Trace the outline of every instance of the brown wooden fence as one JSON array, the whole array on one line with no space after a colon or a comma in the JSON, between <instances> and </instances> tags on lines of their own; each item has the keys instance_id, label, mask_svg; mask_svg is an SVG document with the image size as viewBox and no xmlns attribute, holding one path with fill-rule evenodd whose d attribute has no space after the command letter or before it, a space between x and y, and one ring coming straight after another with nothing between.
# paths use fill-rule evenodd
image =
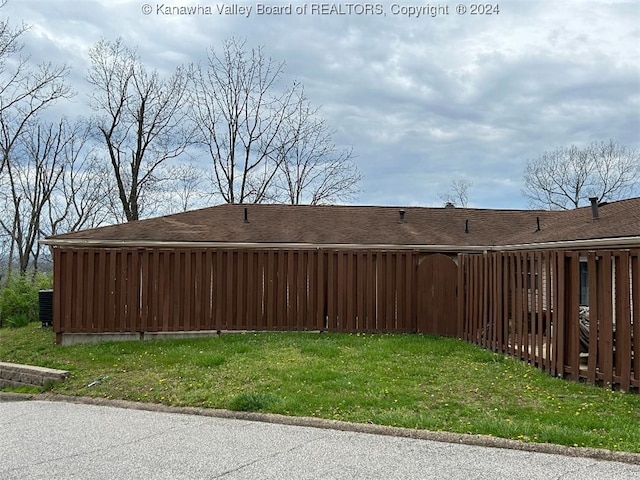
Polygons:
<instances>
[{"instance_id":1,"label":"brown wooden fence","mask_svg":"<svg viewBox=\"0 0 640 480\"><path fill-rule=\"evenodd\" d=\"M488 253L481 255L460 255L459 260L459 287L458 303L459 333L467 341L522 359L554 375L596 384L610 385L626 391L639 389L640 383L640 355L636 355L634 347L640 340L640 249L632 250L601 250L585 252L557 251L528 251Z\"/></svg>"},{"instance_id":2,"label":"brown wooden fence","mask_svg":"<svg viewBox=\"0 0 640 480\"><path fill-rule=\"evenodd\" d=\"M418 311L419 265L426 255L417 251L385 251L310 249L305 250L184 248L87 248L55 247L54 252L54 328L59 343L64 333L122 333L218 330L321 330L341 332L405 332L430 331L424 325L425 314ZM453 269L453 282L457 282L457 272ZM455 314L451 320L455 326Z\"/></svg>"}]
</instances>

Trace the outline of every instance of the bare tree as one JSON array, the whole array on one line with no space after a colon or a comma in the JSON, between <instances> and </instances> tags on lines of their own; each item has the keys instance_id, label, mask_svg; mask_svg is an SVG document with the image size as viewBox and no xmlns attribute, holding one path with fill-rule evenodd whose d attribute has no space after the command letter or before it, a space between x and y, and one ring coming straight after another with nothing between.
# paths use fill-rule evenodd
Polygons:
<instances>
[{"instance_id":1,"label":"bare tree","mask_svg":"<svg viewBox=\"0 0 640 480\"><path fill-rule=\"evenodd\" d=\"M594 165L594 177L591 190L587 192L588 196L596 196L599 202L628 198L638 193L640 182L640 152L636 149L632 149L610 140L606 142L593 142L587 150L590 163Z\"/></svg>"},{"instance_id":2,"label":"bare tree","mask_svg":"<svg viewBox=\"0 0 640 480\"><path fill-rule=\"evenodd\" d=\"M96 227L110 222L113 218L109 205L105 200L113 192L109 191L110 168L108 164L95 154L91 149L91 134L92 126L82 118L74 123L65 123L62 133L66 136L62 150L64 171L51 196L50 200L46 207L40 233L44 236Z\"/></svg>"},{"instance_id":3,"label":"bare tree","mask_svg":"<svg viewBox=\"0 0 640 480\"><path fill-rule=\"evenodd\" d=\"M22 54L23 44L19 41L28 28L24 25L14 28L5 19L0 19L0 175L5 169L10 158L12 149L26 129L30 128L37 117L43 110L60 99L70 96L71 92L65 81L69 70L66 66L54 66L50 63L33 66L29 61L29 57ZM7 1L1 1L0 8L5 5Z\"/></svg>"},{"instance_id":4,"label":"bare tree","mask_svg":"<svg viewBox=\"0 0 640 480\"><path fill-rule=\"evenodd\" d=\"M529 199L531 206L537 208L560 209L571 209L587 203L590 197L596 197L599 202L616 200L630 196L637 192L640 179L640 155L637 150L626 147L612 140L606 142L594 142L583 149L576 146L558 148L544 153L536 159L528 160L525 169L523 195Z\"/></svg>"},{"instance_id":5,"label":"bare tree","mask_svg":"<svg viewBox=\"0 0 640 480\"><path fill-rule=\"evenodd\" d=\"M278 171L280 156L276 155L279 133L291 112L293 94L298 88L297 84L278 91L283 66L266 57L262 48L245 50L245 43L232 39L225 42L221 52L210 51L206 68L194 67L193 76L195 83L193 99L193 118L199 130L200 141L212 159L215 181L214 188L224 201L230 203L258 203L267 199L274 178Z\"/></svg>"},{"instance_id":6,"label":"bare tree","mask_svg":"<svg viewBox=\"0 0 640 480\"><path fill-rule=\"evenodd\" d=\"M25 131L14 147L5 171L4 182L0 183L0 203L6 214L4 218L0 217L0 232L9 240L8 257L8 267L10 271L15 257L21 275L30 270L37 271L41 252L38 240L42 237L100 225L109 219L109 213L104 204L105 184L104 162L100 162L88 151L89 127L83 120L71 123L64 118L55 124L39 123Z\"/></svg>"},{"instance_id":7,"label":"bare tree","mask_svg":"<svg viewBox=\"0 0 640 480\"><path fill-rule=\"evenodd\" d=\"M162 213L167 214L187 211L191 209L203 207L209 204L213 199L212 195L207 191L208 173L202 168L192 163L188 162L170 166L163 169L162 178L163 176L163 209Z\"/></svg>"},{"instance_id":8,"label":"bare tree","mask_svg":"<svg viewBox=\"0 0 640 480\"><path fill-rule=\"evenodd\" d=\"M439 196L444 203L465 208L468 204L468 191L472 184L470 180L462 178L460 179L454 179L450 185L450 190L446 193L438 193Z\"/></svg>"},{"instance_id":9,"label":"bare tree","mask_svg":"<svg viewBox=\"0 0 640 480\"><path fill-rule=\"evenodd\" d=\"M20 272L26 272L33 255L38 253L39 213L46 202L58 174L55 168L49 170L43 165L50 161L49 153L56 149L55 128L43 127L39 121L43 112L59 100L72 95L66 83L68 68L47 63L34 66L23 52L22 36L29 30L25 24L13 28L6 19L0 19L0 203L4 209L4 215L0 216L0 227L8 269L14 265L14 259L17 254ZM6 5L6 1L0 1L0 9Z\"/></svg>"},{"instance_id":10,"label":"bare tree","mask_svg":"<svg viewBox=\"0 0 640 480\"><path fill-rule=\"evenodd\" d=\"M97 132L106 149L114 175L117 192L124 216L128 221L137 220L144 214L145 201L157 184L156 169L166 161L182 155L192 141L193 131L187 119L185 106L188 102L189 90L189 79L184 67L177 67L169 77L163 79L157 71L148 72L135 51L125 46L121 38L113 42L101 40L90 51L91 68L87 79L94 89L91 99L91 105L97 113L96 124Z\"/></svg>"},{"instance_id":11,"label":"bare tree","mask_svg":"<svg viewBox=\"0 0 640 480\"><path fill-rule=\"evenodd\" d=\"M279 137L278 149L276 149L278 172L274 186L275 200L293 204L324 204L351 199L357 192L357 188L362 176L352 161L352 150L338 148L332 139L334 133L323 119L318 116L319 110L310 106L301 91L291 115L288 115Z\"/></svg>"},{"instance_id":12,"label":"bare tree","mask_svg":"<svg viewBox=\"0 0 640 480\"><path fill-rule=\"evenodd\" d=\"M42 215L64 171L64 157L65 143L70 139L65 133L65 122L62 121L56 125L38 125L19 138L18 144L12 151L12 155L6 165L7 181L0 196L6 216L0 217L0 227L11 239L9 266L10 270L14 252L17 253L19 272L24 275L30 267L37 269L37 262L40 250L38 240L40 236Z\"/></svg>"}]
</instances>

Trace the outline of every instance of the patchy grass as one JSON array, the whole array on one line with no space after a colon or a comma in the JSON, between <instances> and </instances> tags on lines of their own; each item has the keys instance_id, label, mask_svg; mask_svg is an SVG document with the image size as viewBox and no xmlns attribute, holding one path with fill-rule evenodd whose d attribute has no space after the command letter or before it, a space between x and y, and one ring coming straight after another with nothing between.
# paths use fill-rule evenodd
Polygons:
<instances>
[{"instance_id":1,"label":"patchy grass","mask_svg":"<svg viewBox=\"0 0 640 480\"><path fill-rule=\"evenodd\" d=\"M413 335L365 335L294 333L235 334L203 339L108 343L92 345L55 346L53 332L33 325L18 329L0 329L0 360L70 370L71 378L52 387L53 393L114 398L181 406L192 406L266 412L423 429L489 435L526 441L601 448L620 451L640 452L640 395L621 393L555 378L519 361L478 348L456 339Z\"/></svg>"}]
</instances>

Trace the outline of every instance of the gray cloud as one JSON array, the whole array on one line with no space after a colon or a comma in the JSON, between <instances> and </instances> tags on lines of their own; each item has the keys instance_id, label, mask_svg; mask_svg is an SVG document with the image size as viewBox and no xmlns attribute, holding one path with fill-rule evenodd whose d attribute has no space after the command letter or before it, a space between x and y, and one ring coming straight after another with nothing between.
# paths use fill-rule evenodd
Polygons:
<instances>
[{"instance_id":1,"label":"gray cloud","mask_svg":"<svg viewBox=\"0 0 640 480\"><path fill-rule=\"evenodd\" d=\"M142 1L11 1L1 12L15 22L23 20L33 26L25 42L33 60L70 64L73 87L80 92L75 103L62 107L71 112L85 112L87 49L103 36L110 39L122 36L129 45L136 45L147 66L168 71L178 64L205 61L207 48L217 47L231 35L246 40L248 46L264 45L266 52L276 60L286 62L283 82L301 81L313 104L322 106L322 112L336 132L337 143L352 147L364 176L359 204L440 205L439 192L446 191L452 179L464 177L474 181L469 193L470 205L482 207L523 208L527 205L520 193L524 162L558 146L612 138L632 147L640 147L640 11L635 1L502 1L499 16L457 16L450 2L450 15L414 19L392 15L386 6L386 16L328 15L242 17L217 15L171 16L155 14L160 3L150 2L152 14L142 15ZM218 7L222 3L174 1L163 4ZM230 2L225 5L255 6L257 2Z\"/></svg>"}]
</instances>

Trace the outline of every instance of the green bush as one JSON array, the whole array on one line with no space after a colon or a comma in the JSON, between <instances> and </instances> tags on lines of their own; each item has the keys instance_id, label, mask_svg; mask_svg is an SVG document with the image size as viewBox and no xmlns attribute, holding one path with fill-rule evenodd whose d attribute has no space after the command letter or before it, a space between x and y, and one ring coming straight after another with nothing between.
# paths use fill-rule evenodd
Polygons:
<instances>
[{"instance_id":1,"label":"green bush","mask_svg":"<svg viewBox=\"0 0 640 480\"><path fill-rule=\"evenodd\" d=\"M6 284L0 291L0 326L19 327L38 320L39 314L39 310L38 306L39 302L38 293L40 289L48 289L52 287L52 278L50 274L39 274L34 275L16 275L9 278Z\"/></svg>"},{"instance_id":2,"label":"green bush","mask_svg":"<svg viewBox=\"0 0 640 480\"><path fill-rule=\"evenodd\" d=\"M3 321L3 324L10 328L17 328L27 326L30 322L29 318L24 313L19 313L9 317Z\"/></svg>"}]
</instances>

